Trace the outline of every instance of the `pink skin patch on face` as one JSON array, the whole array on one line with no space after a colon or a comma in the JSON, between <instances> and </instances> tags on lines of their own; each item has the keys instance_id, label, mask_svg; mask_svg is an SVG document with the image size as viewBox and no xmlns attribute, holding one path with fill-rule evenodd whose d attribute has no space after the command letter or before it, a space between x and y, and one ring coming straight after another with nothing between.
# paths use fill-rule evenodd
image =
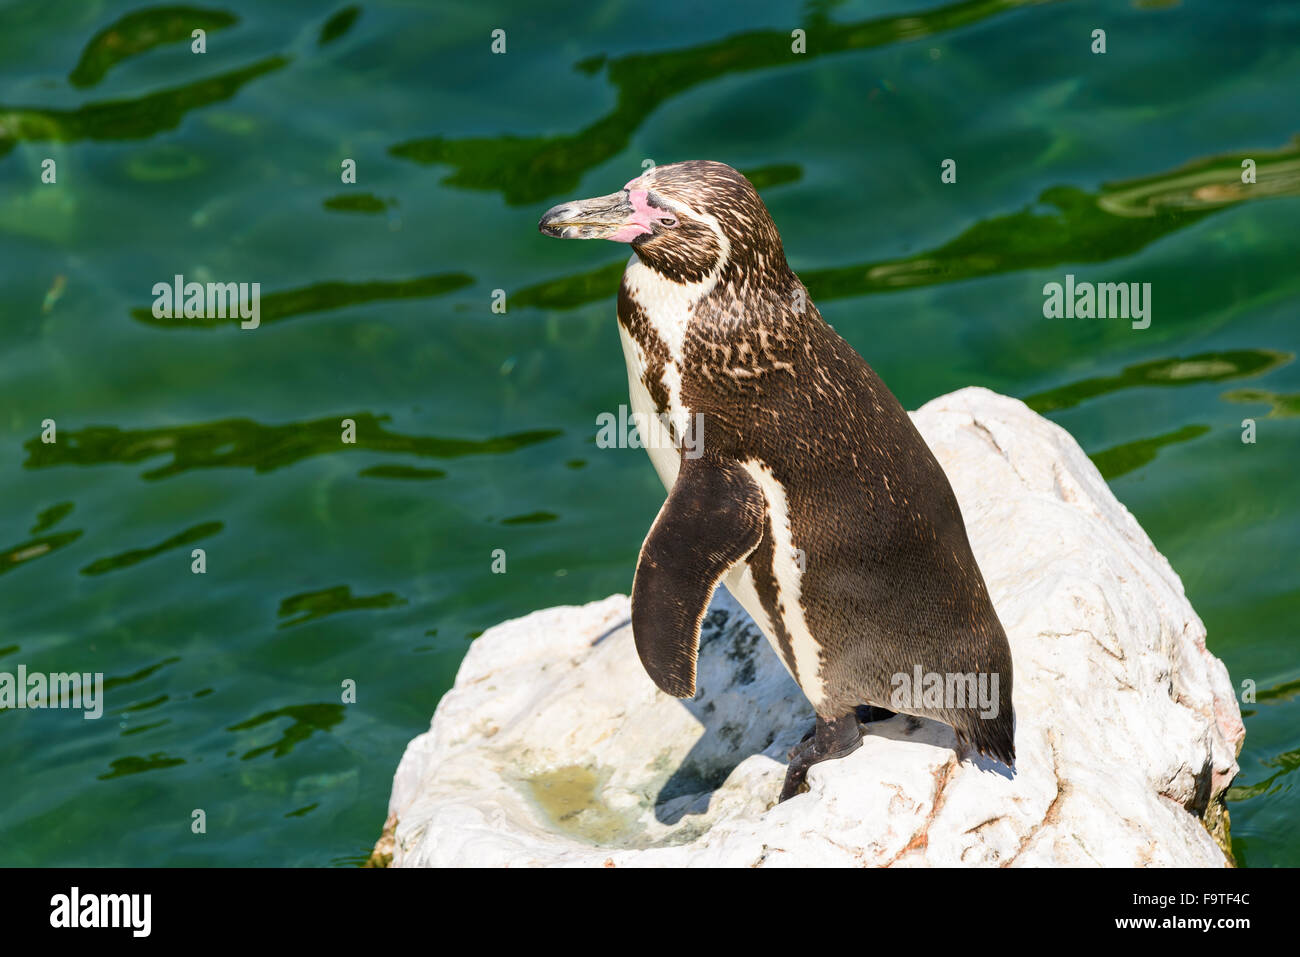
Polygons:
<instances>
[{"instance_id":1,"label":"pink skin patch on face","mask_svg":"<svg viewBox=\"0 0 1300 957\"><path fill-rule=\"evenodd\" d=\"M628 222L606 238L618 242L631 242L635 237L652 232L653 223L666 214L648 204L648 191L644 189L633 189L629 188L638 180L632 180L624 188L629 190L628 200L633 208L633 213Z\"/></svg>"}]
</instances>

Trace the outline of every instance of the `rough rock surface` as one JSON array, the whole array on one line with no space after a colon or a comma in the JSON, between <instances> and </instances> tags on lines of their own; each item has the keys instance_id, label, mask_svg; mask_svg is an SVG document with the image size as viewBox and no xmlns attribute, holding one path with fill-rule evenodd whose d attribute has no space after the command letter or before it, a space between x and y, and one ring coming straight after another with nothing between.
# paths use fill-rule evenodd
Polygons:
<instances>
[{"instance_id":1,"label":"rough rock surface","mask_svg":"<svg viewBox=\"0 0 1300 957\"><path fill-rule=\"evenodd\" d=\"M948 474L961 506L974 550L1010 640L1014 660L1017 766L1014 773L982 757L959 759L949 727L903 715L867 725L862 748L846 758L813 767L807 792L777 806L787 750L812 726L811 708L745 612L720 588L703 628L696 699L681 702L656 691L634 653L627 597L618 595L580 607L550 608L494 627L474 642L428 731L411 741L395 776L386 831L396 866L444 865L737 866L882 865L1225 865L1223 793L1233 776L1244 729L1225 666L1206 649L1204 626L1185 598L1180 580L1069 435L1015 400L975 387L937 398L912 416Z\"/></svg>"}]
</instances>

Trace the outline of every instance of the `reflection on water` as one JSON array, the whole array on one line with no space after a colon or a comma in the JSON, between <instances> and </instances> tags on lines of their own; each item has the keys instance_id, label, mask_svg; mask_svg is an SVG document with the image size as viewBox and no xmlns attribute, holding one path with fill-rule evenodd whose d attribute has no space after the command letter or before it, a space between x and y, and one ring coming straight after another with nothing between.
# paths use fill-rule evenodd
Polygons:
<instances>
[{"instance_id":1,"label":"reflection on water","mask_svg":"<svg viewBox=\"0 0 1300 957\"><path fill-rule=\"evenodd\" d=\"M139 682L145 680L164 668L177 663L181 660L179 656L170 656L153 664L140 669L128 675L109 677L105 679L103 687L105 691Z\"/></svg>"},{"instance_id":2,"label":"reflection on water","mask_svg":"<svg viewBox=\"0 0 1300 957\"><path fill-rule=\"evenodd\" d=\"M1242 403L1263 403L1271 405L1266 417L1275 418L1300 416L1300 393L1283 394L1257 389L1240 389L1224 393L1222 397L1226 401Z\"/></svg>"},{"instance_id":3,"label":"reflection on water","mask_svg":"<svg viewBox=\"0 0 1300 957\"><path fill-rule=\"evenodd\" d=\"M303 287L264 294L260 296L259 318L263 325L314 312L332 310L375 301L426 298L441 295L472 284L473 278L463 273L445 273L405 280L382 280L355 282L335 281L317 283ZM150 307L132 309L132 318L157 327L173 330L208 329L223 325L237 325L242 321L238 313L222 318L183 319L177 318L157 318Z\"/></svg>"},{"instance_id":4,"label":"reflection on water","mask_svg":"<svg viewBox=\"0 0 1300 957\"><path fill-rule=\"evenodd\" d=\"M557 279L549 280L518 290L512 297L512 303L516 306L531 306L551 310L571 309L594 301L608 300L615 291L626 268L626 261L621 259L616 262L594 270Z\"/></svg>"},{"instance_id":5,"label":"reflection on water","mask_svg":"<svg viewBox=\"0 0 1300 957\"><path fill-rule=\"evenodd\" d=\"M1228 801L1240 801L1272 793L1284 792L1287 784L1286 776L1300 768L1300 749L1294 749L1266 758L1262 763L1267 767L1278 768L1273 774L1251 785L1234 785L1228 789Z\"/></svg>"},{"instance_id":6,"label":"reflection on water","mask_svg":"<svg viewBox=\"0 0 1300 957\"><path fill-rule=\"evenodd\" d=\"M170 656L127 675L106 677L103 681L102 690L106 693L110 691L146 680L164 668L177 663L182 659L178 656ZM20 649L16 646L0 649L0 654L14 652ZM0 712L19 710L14 708L0 707ZM205 692L198 692L192 697L200 697Z\"/></svg>"},{"instance_id":7,"label":"reflection on water","mask_svg":"<svg viewBox=\"0 0 1300 957\"><path fill-rule=\"evenodd\" d=\"M1200 159L1171 174L1130 181L1106 187L1098 203L1109 214L1128 217L1154 217L1163 213L1209 209L1239 202L1277 196L1300 195L1300 135L1296 135L1288 145L1278 150L1255 150ZM1246 159L1253 160L1257 167L1257 182L1244 183L1242 162Z\"/></svg>"},{"instance_id":8,"label":"reflection on water","mask_svg":"<svg viewBox=\"0 0 1300 957\"><path fill-rule=\"evenodd\" d=\"M142 473L144 479L156 480L200 468L244 467L265 473L317 455L362 450L442 458L489 454L504 454L560 436L560 430L535 430L480 440L408 435L390 431L382 425L389 417L363 413L346 413L312 421L266 425L247 419L231 419L207 423L125 431L112 426L95 426L60 433L59 442L47 444L36 437L24 444L29 456L23 466L32 469L69 465L87 466L111 463L130 464L170 453L171 462ZM340 422L347 417L356 423L356 443L342 443Z\"/></svg>"},{"instance_id":9,"label":"reflection on water","mask_svg":"<svg viewBox=\"0 0 1300 957\"><path fill-rule=\"evenodd\" d=\"M802 167L797 164L785 163L753 168L746 168L741 171L759 191L785 184L799 181L802 177L803 173Z\"/></svg>"},{"instance_id":10,"label":"reflection on water","mask_svg":"<svg viewBox=\"0 0 1300 957\"><path fill-rule=\"evenodd\" d=\"M99 780L107 780L128 775L167 768L185 764L185 759L170 757L162 752L155 752L147 757L131 756L111 760L111 772L99 775Z\"/></svg>"},{"instance_id":11,"label":"reflection on water","mask_svg":"<svg viewBox=\"0 0 1300 957\"><path fill-rule=\"evenodd\" d=\"M350 30L360 14L361 10L359 6L353 5L343 8L331 16L322 27L318 39L318 45L324 46L338 39Z\"/></svg>"},{"instance_id":12,"label":"reflection on water","mask_svg":"<svg viewBox=\"0 0 1300 957\"><path fill-rule=\"evenodd\" d=\"M272 56L240 69L132 99L94 103L68 110L0 106L0 157L21 141L56 141L144 139L177 127L188 111L229 99L251 80L284 67L291 61L287 56Z\"/></svg>"},{"instance_id":13,"label":"reflection on water","mask_svg":"<svg viewBox=\"0 0 1300 957\"><path fill-rule=\"evenodd\" d=\"M147 724L135 726L121 731L119 737L126 737L144 733L157 728L166 726L171 723L171 719L164 719L159 721Z\"/></svg>"},{"instance_id":14,"label":"reflection on water","mask_svg":"<svg viewBox=\"0 0 1300 957\"><path fill-rule=\"evenodd\" d=\"M1180 386L1263 375L1292 361L1294 355L1270 350L1235 350L1223 352L1199 354L1184 358L1159 359L1127 366L1119 374L1090 378L1031 395L1023 400L1035 412L1045 413L1075 406L1085 400L1129 388L1159 386Z\"/></svg>"},{"instance_id":15,"label":"reflection on water","mask_svg":"<svg viewBox=\"0 0 1300 957\"><path fill-rule=\"evenodd\" d=\"M361 477L367 477L412 480L428 480L445 478L447 473L443 470L431 468L419 468L397 464L385 464L365 468L357 474Z\"/></svg>"},{"instance_id":16,"label":"reflection on water","mask_svg":"<svg viewBox=\"0 0 1300 957\"><path fill-rule=\"evenodd\" d=\"M278 613L278 617L285 618L295 615L300 616L280 623L278 627L282 629L322 618L337 613L359 610L392 608L407 604L406 600L391 592L367 596L352 596L350 586L340 585L313 592L303 593L282 599Z\"/></svg>"},{"instance_id":17,"label":"reflection on water","mask_svg":"<svg viewBox=\"0 0 1300 957\"><path fill-rule=\"evenodd\" d=\"M225 728L229 731L243 731L259 727L266 723L286 718L292 722L284 730L280 739L271 744L254 748L241 755L241 760L249 760L270 752L277 758L287 756L297 744L305 740L318 731L328 731L344 720L344 706L340 704L317 703L313 704L291 706L264 712L254 717Z\"/></svg>"},{"instance_id":18,"label":"reflection on water","mask_svg":"<svg viewBox=\"0 0 1300 957\"><path fill-rule=\"evenodd\" d=\"M388 209L390 204L395 205L395 200L386 201L370 193L343 193L324 200L322 205L328 210L374 214L382 213Z\"/></svg>"},{"instance_id":19,"label":"reflection on water","mask_svg":"<svg viewBox=\"0 0 1300 957\"><path fill-rule=\"evenodd\" d=\"M74 507L74 502L63 502L49 507L38 513L37 521L30 530L31 534L35 535L52 527L73 511Z\"/></svg>"},{"instance_id":20,"label":"reflection on water","mask_svg":"<svg viewBox=\"0 0 1300 957\"><path fill-rule=\"evenodd\" d=\"M810 273L804 280L814 298L832 298L956 281L1014 271L1052 267L1065 263L1103 262L1131 255L1149 244L1237 201L1300 194L1300 141L1294 141L1283 150L1257 154L1257 183L1239 193L1242 152L1198 160L1191 168L1105 186L1094 193L1063 184L1041 192L1035 207L1052 207L1051 212L1031 208L979 222L948 243L933 250L902 259ZM1199 198L1211 181L1225 187L1221 193Z\"/></svg>"},{"instance_id":21,"label":"reflection on water","mask_svg":"<svg viewBox=\"0 0 1300 957\"><path fill-rule=\"evenodd\" d=\"M206 160L196 152L174 144L164 144L155 148L135 153L126 162L126 171L131 178L141 182L164 182L190 178L198 175L209 168Z\"/></svg>"},{"instance_id":22,"label":"reflection on water","mask_svg":"<svg viewBox=\"0 0 1300 957\"><path fill-rule=\"evenodd\" d=\"M1043 0L972 0L896 16L841 23L831 21L822 9L814 7L805 25L808 39L807 52L792 58L789 29L758 30L734 35L710 43L657 52L629 54L610 60L598 55L576 65L591 76L603 70L618 94L615 109L575 134L552 136L501 136L452 139L439 136L403 142L389 148L392 155L424 164L444 164L455 169L443 182L475 190L500 190L509 205L528 204L576 187L583 173L620 153L646 118L666 101L690 89L726 75L806 63L820 56L899 43L975 23L1000 13Z\"/></svg>"},{"instance_id":23,"label":"reflection on water","mask_svg":"<svg viewBox=\"0 0 1300 957\"><path fill-rule=\"evenodd\" d=\"M1126 443L1088 455L1104 478L1111 480L1146 465L1154 459L1161 448L1170 445L1190 441L1211 431L1208 426L1198 424L1185 426L1179 429L1162 435Z\"/></svg>"},{"instance_id":24,"label":"reflection on water","mask_svg":"<svg viewBox=\"0 0 1300 957\"><path fill-rule=\"evenodd\" d=\"M1268 702L1281 702L1290 700L1300 694L1300 679L1284 682L1272 687L1257 689L1256 694L1256 701L1261 703Z\"/></svg>"},{"instance_id":25,"label":"reflection on water","mask_svg":"<svg viewBox=\"0 0 1300 957\"><path fill-rule=\"evenodd\" d=\"M131 12L94 35L85 48L76 66L69 76L69 82L74 86L83 88L97 84L115 64L165 44L182 42L190 44L193 29L202 29L210 33L235 24L239 18L224 11L191 7L156 7Z\"/></svg>"},{"instance_id":26,"label":"reflection on water","mask_svg":"<svg viewBox=\"0 0 1300 957\"><path fill-rule=\"evenodd\" d=\"M506 525L520 525L543 524L558 520L559 516L553 513L545 511L539 511L530 513L523 514L507 518L501 520L501 524Z\"/></svg>"},{"instance_id":27,"label":"reflection on water","mask_svg":"<svg viewBox=\"0 0 1300 957\"><path fill-rule=\"evenodd\" d=\"M170 695L162 694L151 699L130 705L121 709L119 713L124 714L145 711L164 704L170 700Z\"/></svg>"},{"instance_id":28,"label":"reflection on water","mask_svg":"<svg viewBox=\"0 0 1300 957\"><path fill-rule=\"evenodd\" d=\"M0 551L0 575L11 571L22 564L49 554L71 543L82 535L81 529L62 533L34 538Z\"/></svg>"},{"instance_id":29,"label":"reflection on water","mask_svg":"<svg viewBox=\"0 0 1300 957\"><path fill-rule=\"evenodd\" d=\"M126 551L120 554L99 559L80 570L82 574L97 575L134 565L167 551L187 545L220 532L225 524L217 520L196 525L177 534L154 546Z\"/></svg>"}]
</instances>

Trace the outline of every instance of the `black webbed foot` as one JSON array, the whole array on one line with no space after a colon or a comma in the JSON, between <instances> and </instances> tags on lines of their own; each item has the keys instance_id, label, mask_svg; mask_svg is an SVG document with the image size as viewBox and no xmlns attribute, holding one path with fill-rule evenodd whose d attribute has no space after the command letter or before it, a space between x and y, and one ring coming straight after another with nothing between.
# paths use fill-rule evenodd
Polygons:
<instances>
[{"instance_id":1,"label":"black webbed foot","mask_svg":"<svg viewBox=\"0 0 1300 957\"><path fill-rule=\"evenodd\" d=\"M861 734L856 713L851 713L842 717L828 721L818 717L814 732L805 738L789 752L790 761L779 801L783 802L805 789L807 772L811 766L822 761L844 757L861 746Z\"/></svg>"}]
</instances>

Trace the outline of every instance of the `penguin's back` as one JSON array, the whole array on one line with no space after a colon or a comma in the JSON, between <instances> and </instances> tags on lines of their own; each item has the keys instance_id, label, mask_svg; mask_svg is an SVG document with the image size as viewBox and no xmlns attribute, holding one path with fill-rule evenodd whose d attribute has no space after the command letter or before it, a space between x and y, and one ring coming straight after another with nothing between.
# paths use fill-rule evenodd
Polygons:
<instances>
[{"instance_id":1,"label":"penguin's back","mask_svg":"<svg viewBox=\"0 0 1300 957\"><path fill-rule=\"evenodd\" d=\"M871 368L809 305L809 313L787 322L761 323L720 343L704 333L686 344L682 393L686 406L705 415L704 445L709 454L742 463L765 490L774 522L746 566L770 624L779 650L804 662L799 678L820 714L841 715L864 703L944 720L980 749L1010 761L1011 667L1009 647L972 551L956 498L942 469L900 403ZM997 718L972 720L973 711L912 692L918 676L937 675L945 685L963 687L968 675L987 682L996 674ZM818 675L809 674L809 651L798 656L792 624L803 625L815 646Z\"/></svg>"}]
</instances>

